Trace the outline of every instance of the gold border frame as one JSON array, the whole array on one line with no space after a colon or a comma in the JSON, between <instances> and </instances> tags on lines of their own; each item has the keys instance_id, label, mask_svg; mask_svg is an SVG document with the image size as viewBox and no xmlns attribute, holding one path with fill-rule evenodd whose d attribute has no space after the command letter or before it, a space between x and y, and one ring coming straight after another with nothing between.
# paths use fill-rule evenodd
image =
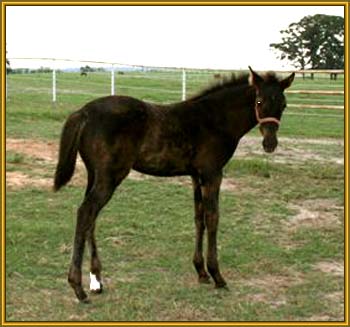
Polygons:
<instances>
[{"instance_id":1,"label":"gold border frame","mask_svg":"<svg viewBox=\"0 0 350 327\"><path fill-rule=\"evenodd\" d=\"M349 326L349 320L349 205L349 91L349 28L349 10L350 6L348 1L261 1L220 1L216 2L212 1L171 1L167 2L163 1L110 1L112 2L104 1L99 2L93 1L30 1L26 2L22 1L3 1L1 4L1 16L2 20L1 31L1 77L2 81L1 94L1 212L1 313L1 326L8 326L120 326L182 326L180 325L190 326L300 326L300 324L307 326ZM310 6L314 5L329 6L344 6L345 32L345 74L344 84L345 91L344 96L345 140L344 145L345 167L345 199L344 203L345 207L344 216L345 247L344 252L344 316L345 320L342 322L6 322L5 317L5 229L6 203L5 195L6 191L5 180L6 173L5 158L6 137L5 132L6 91L5 86L6 62L5 21L6 23L5 10L7 6L25 6L43 5L48 6L80 6L84 5L93 6L136 6L145 5L150 6L154 5L163 6L201 6L205 5L212 6L237 6L241 5L248 6L267 5L292 6Z\"/></svg>"}]
</instances>

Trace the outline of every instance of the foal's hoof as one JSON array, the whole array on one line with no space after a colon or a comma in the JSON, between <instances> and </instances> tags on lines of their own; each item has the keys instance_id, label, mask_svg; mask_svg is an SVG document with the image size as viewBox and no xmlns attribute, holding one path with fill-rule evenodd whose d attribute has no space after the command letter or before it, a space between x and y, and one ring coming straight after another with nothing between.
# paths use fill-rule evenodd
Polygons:
<instances>
[{"instance_id":1,"label":"foal's hoof","mask_svg":"<svg viewBox=\"0 0 350 327\"><path fill-rule=\"evenodd\" d=\"M83 304L87 304L91 303L90 299L86 296L85 298L81 299L79 299L79 302Z\"/></svg>"},{"instance_id":2,"label":"foal's hoof","mask_svg":"<svg viewBox=\"0 0 350 327\"><path fill-rule=\"evenodd\" d=\"M103 291L103 285L104 284L100 283L100 287L95 289L91 289L90 287L90 293L95 294L101 294Z\"/></svg>"},{"instance_id":3,"label":"foal's hoof","mask_svg":"<svg viewBox=\"0 0 350 327\"><path fill-rule=\"evenodd\" d=\"M226 283L226 282L223 281L223 282L216 283L215 286L216 289L223 289L228 291L229 289Z\"/></svg>"},{"instance_id":4,"label":"foal's hoof","mask_svg":"<svg viewBox=\"0 0 350 327\"><path fill-rule=\"evenodd\" d=\"M74 289L75 293L75 294L77 298L80 303L85 303L85 304L90 302L90 301L87 295L84 290L80 287L76 289Z\"/></svg>"},{"instance_id":5,"label":"foal's hoof","mask_svg":"<svg viewBox=\"0 0 350 327\"><path fill-rule=\"evenodd\" d=\"M210 284L210 278L207 274L207 276L200 276L198 280L200 282L198 283L205 284Z\"/></svg>"}]
</instances>

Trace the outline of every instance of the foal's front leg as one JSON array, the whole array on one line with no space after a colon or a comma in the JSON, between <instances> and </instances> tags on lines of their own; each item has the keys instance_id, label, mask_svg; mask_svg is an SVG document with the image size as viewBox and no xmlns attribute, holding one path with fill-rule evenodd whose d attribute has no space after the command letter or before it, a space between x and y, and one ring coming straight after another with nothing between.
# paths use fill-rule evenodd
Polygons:
<instances>
[{"instance_id":1,"label":"foal's front leg","mask_svg":"<svg viewBox=\"0 0 350 327\"><path fill-rule=\"evenodd\" d=\"M207 260L207 267L210 274L214 280L217 288L225 287L226 283L221 275L217 258L217 232L219 216L219 192L222 178L222 174L221 172L214 175L204 177L201 187L205 222L207 230L208 241Z\"/></svg>"},{"instance_id":2,"label":"foal's front leg","mask_svg":"<svg viewBox=\"0 0 350 327\"><path fill-rule=\"evenodd\" d=\"M204 267L203 248L203 236L205 228L204 215L201 190L199 179L196 177L192 177L192 181L194 194L194 200L195 218L194 216L196 232L195 249L193 260L193 263L198 274L198 279L200 283L209 283L210 278Z\"/></svg>"}]
</instances>

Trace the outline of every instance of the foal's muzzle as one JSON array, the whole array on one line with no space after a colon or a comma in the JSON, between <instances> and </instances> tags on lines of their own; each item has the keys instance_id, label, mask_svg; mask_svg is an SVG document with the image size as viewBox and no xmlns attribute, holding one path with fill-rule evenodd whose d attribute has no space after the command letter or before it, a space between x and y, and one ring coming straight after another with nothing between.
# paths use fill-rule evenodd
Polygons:
<instances>
[{"instance_id":1,"label":"foal's muzzle","mask_svg":"<svg viewBox=\"0 0 350 327\"><path fill-rule=\"evenodd\" d=\"M280 124L280 120L274 117L267 117L261 118L259 113L258 104L255 107L255 111L257 122L258 120L259 128L264 138L262 144L265 151L265 152L270 153L274 152L276 148L278 143L276 134Z\"/></svg>"},{"instance_id":2,"label":"foal's muzzle","mask_svg":"<svg viewBox=\"0 0 350 327\"><path fill-rule=\"evenodd\" d=\"M278 127L277 126L273 126L273 124L267 124L270 126L265 126L265 123L264 125L260 125L260 130L263 136L263 140L262 144L265 152L270 153L274 152L278 144L277 135L277 131Z\"/></svg>"},{"instance_id":3,"label":"foal's muzzle","mask_svg":"<svg viewBox=\"0 0 350 327\"><path fill-rule=\"evenodd\" d=\"M265 152L270 153L274 152L278 144L277 137L275 136L273 137L265 137L263 140L262 144Z\"/></svg>"}]
</instances>

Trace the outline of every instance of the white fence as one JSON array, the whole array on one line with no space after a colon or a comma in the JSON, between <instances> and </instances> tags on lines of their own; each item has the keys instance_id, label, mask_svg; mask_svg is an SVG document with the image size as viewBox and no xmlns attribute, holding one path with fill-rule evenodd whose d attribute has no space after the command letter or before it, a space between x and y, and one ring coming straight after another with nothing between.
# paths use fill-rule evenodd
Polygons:
<instances>
[{"instance_id":1,"label":"white fence","mask_svg":"<svg viewBox=\"0 0 350 327\"><path fill-rule=\"evenodd\" d=\"M203 69L190 69L171 67L154 67L95 61L79 61L68 59L40 58L8 58L10 62L10 67L26 67L24 68L13 68L12 73L24 73L28 76L32 75L34 81L29 81L30 87L26 85L24 89L32 90L36 89L39 92L50 93L52 103L58 103L64 94L88 94L95 97L104 95L129 94L140 93L141 99L162 102L172 102L186 99L187 95L195 92L223 76L231 73L231 71ZM290 107L305 108L344 109L344 91L339 79L343 77L344 71L337 70L338 81L330 80L329 75L333 76L333 71L312 71L317 77L313 81L309 80L317 89L300 89L287 91L291 96ZM11 93L18 92L26 92L14 84L19 82L11 74L11 78L7 76L6 85L6 99L11 98ZM308 95L301 100L296 99L296 95ZM305 77L305 71L299 71L299 77ZM159 98L154 98L156 93L166 95ZM278 72L283 76L291 72ZM74 75L74 80L70 78L70 85L68 81L70 75ZM315 102L315 96L319 96L319 103ZM42 72L45 74L30 74L34 72ZM72 90L73 85L78 88ZM129 79L133 79L132 84Z\"/></svg>"},{"instance_id":2,"label":"white fence","mask_svg":"<svg viewBox=\"0 0 350 327\"><path fill-rule=\"evenodd\" d=\"M44 71L50 70L52 77L52 102L57 102L57 71L63 72L67 72L71 71L78 72L79 67L82 68L89 66L92 70L97 69L102 69L110 74L110 95L116 95L116 72L135 71L133 72L142 71L141 72L154 70L165 72L181 72L182 93L181 97L182 101L186 99L186 69L173 67L155 67L139 65L133 65L116 63L97 61L79 61L68 59L40 58L8 58L9 62L11 63L15 62L17 67L22 67L20 68L15 68L14 71L26 73L43 70ZM7 74L6 77L6 100L8 93L8 85ZM86 72L86 75L92 72ZM137 74L133 77L137 78ZM94 66L92 68L88 65ZM33 68L27 68L28 66Z\"/></svg>"}]
</instances>

